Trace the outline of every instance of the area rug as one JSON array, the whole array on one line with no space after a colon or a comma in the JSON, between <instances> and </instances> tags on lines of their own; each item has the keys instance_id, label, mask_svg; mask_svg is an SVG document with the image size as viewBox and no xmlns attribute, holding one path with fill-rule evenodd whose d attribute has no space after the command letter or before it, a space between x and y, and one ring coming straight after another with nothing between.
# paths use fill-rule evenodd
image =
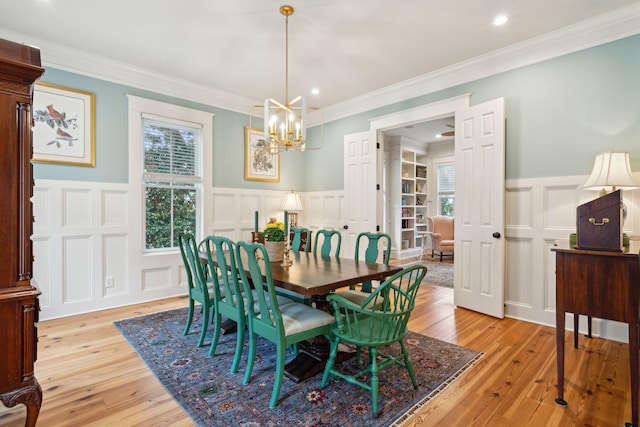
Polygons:
<instances>
[{"instance_id":1,"label":"area rug","mask_svg":"<svg viewBox=\"0 0 640 427\"><path fill-rule=\"evenodd\" d=\"M427 266L427 273L423 282L433 285L451 288L454 286L454 272L453 274L454 265L450 258L440 262L438 257L431 259L430 255L424 255L421 260L416 260L415 258L411 261L400 264L404 268L417 264Z\"/></svg>"},{"instance_id":2,"label":"area rug","mask_svg":"<svg viewBox=\"0 0 640 427\"><path fill-rule=\"evenodd\" d=\"M273 386L275 346L267 340L260 340L251 382L247 385L242 384L248 346L245 340L245 350L238 374L231 374L229 370L235 349L236 334L222 335L216 353L212 358L208 356L211 334L203 347L196 347L200 322L199 314L194 320L191 333L186 336L182 335L188 310L184 308L113 322L170 393L188 413L197 426L246 427L289 426L401 426L418 409L423 406L467 369L481 356L479 352L410 332L406 340L419 385L418 390L414 390L406 370L395 366L386 368L380 373L379 398L379 417L374 419L371 415L370 392L342 381L331 380L324 390L320 388L321 374L299 384L284 377L278 405L271 410L268 405ZM353 371L355 367L353 360L341 363L340 369ZM399 347L388 350L392 354L399 352ZM287 361L293 358L293 353L289 352Z\"/></svg>"}]
</instances>

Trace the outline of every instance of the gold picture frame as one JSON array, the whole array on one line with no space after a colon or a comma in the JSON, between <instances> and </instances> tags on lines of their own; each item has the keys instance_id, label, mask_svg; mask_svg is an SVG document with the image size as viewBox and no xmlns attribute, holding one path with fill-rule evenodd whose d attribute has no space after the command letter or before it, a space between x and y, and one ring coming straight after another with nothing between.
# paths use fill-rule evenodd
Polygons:
<instances>
[{"instance_id":1,"label":"gold picture frame","mask_svg":"<svg viewBox=\"0 0 640 427\"><path fill-rule=\"evenodd\" d=\"M264 140L264 136L263 131L255 128L245 127L245 141L244 160L245 180L276 182L280 182L280 153L274 154L270 153Z\"/></svg>"},{"instance_id":2,"label":"gold picture frame","mask_svg":"<svg viewBox=\"0 0 640 427\"><path fill-rule=\"evenodd\" d=\"M95 97L93 93L42 82L37 82L34 88L33 105L33 162L51 163L81 166L95 166L94 109L95 103Z\"/></svg>"}]
</instances>

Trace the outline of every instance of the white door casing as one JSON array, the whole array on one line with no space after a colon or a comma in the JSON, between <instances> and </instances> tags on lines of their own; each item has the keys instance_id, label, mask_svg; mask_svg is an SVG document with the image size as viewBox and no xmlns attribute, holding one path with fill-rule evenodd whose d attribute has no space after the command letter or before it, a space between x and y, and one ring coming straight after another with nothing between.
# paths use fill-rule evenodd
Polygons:
<instances>
[{"instance_id":1,"label":"white door casing","mask_svg":"<svg viewBox=\"0 0 640 427\"><path fill-rule=\"evenodd\" d=\"M346 229L341 230L342 234L342 244L341 253L346 257L353 256L355 248L355 240L358 234L366 231L375 232L377 225L377 153L375 133L370 131L344 135L344 178L346 217Z\"/></svg>"},{"instance_id":2,"label":"white door casing","mask_svg":"<svg viewBox=\"0 0 640 427\"><path fill-rule=\"evenodd\" d=\"M455 252L454 275L454 303L459 306L500 318L504 318L504 265L505 177L505 140L504 97L455 112L455 131L456 193L454 242Z\"/></svg>"}]
</instances>

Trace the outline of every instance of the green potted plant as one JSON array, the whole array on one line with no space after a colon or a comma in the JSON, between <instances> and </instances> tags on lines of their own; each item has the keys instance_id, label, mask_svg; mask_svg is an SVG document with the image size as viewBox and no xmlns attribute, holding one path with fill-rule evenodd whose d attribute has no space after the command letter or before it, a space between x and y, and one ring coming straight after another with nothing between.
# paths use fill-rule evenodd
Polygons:
<instances>
[{"instance_id":1,"label":"green potted plant","mask_svg":"<svg viewBox=\"0 0 640 427\"><path fill-rule=\"evenodd\" d=\"M265 241L276 242L284 242L284 223L279 221L275 217L271 217L269 223L265 227L263 232Z\"/></svg>"},{"instance_id":2,"label":"green potted plant","mask_svg":"<svg viewBox=\"0 0 640 427\"><path fill-rule=\"evenodd\" d=\"M285 235L284 228L284 223L272 217L265 227L263 232L265 243L265 247L267 251L270 262L280 262L283 260Z\"/></svg>"}]
</instances>

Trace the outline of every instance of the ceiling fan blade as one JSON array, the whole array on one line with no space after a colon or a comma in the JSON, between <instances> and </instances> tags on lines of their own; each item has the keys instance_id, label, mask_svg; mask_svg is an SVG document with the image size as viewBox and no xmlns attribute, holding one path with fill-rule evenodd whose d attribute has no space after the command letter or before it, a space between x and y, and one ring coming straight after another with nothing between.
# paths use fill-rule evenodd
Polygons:
<instances>
[{"instance_id":1,"label":"ceiling fan blade","mask_svg":"<svg viewBox=\"0 0 640 427\"><path fill-rule=\"evenodd\" d=\"M440 135L447 136L455 136L455 131L450 131L446 132L444 132Z\"/></svg>"},{"instance_id":2,"label":"ceiling fan blade","mask_svg":"<svg viewBox=\"0 0 640 427\"><path fill-rule=\"evenodd\" d=\"M455 126L450 124L447 124L445 125L451 128L455 129Z\"/></svg>"}]
</instances>

